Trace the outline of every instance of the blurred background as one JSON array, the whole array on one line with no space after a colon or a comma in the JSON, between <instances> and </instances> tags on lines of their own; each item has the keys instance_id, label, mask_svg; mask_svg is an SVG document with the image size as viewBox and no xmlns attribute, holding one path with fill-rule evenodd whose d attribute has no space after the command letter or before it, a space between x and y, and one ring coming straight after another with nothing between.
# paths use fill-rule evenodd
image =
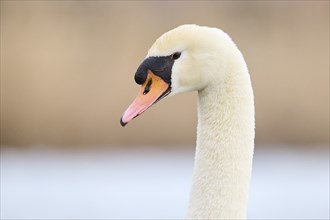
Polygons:
<instances>
[{"instance_id":1,"label":"blurred background","mask_svg":"<svg viewBox=\"0 0 330 220\"><path fill-rule=\"evenodd\" d=\"M163 100L124 128L119 125L119 118L134 98L139 88L133 78L136 69L145 56L152 43L163 33L182 24L193 23L221 28L231 36L243 53L249 68L254 88L256 109L256 146L248 217L252 219L263 218L329 219L329 1L154 1L1 1L1 219L94 218L183 218L187 206L192 172L197 118L196 113L196 93L183 94Z\"/></svg>"}]
</instances>

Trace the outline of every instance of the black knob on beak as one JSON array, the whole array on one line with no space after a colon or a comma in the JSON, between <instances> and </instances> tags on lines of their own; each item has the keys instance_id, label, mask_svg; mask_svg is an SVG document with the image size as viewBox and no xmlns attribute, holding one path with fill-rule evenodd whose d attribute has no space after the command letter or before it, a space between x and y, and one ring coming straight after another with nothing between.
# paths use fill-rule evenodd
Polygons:
<instances>
[{"instance_id":1,"label":"black knob on beak","mask_svg":"<svg viewBox=\"0 0 330 220\"><path fill-rule=\"evenodd\" d=\"M136 83L140 85L141 85L146 81L147 75L146 73L142 72L138 72L136 73L134 78Z\"/></svg>"}]
</instances>

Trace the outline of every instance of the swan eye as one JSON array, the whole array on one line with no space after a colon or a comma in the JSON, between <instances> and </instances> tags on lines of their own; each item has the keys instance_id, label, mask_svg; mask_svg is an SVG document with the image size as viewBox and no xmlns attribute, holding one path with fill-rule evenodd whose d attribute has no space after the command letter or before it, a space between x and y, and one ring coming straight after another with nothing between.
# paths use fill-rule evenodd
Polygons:
<instances>
[{"instance_id":1,"label":"swan eye","mask_svg":"<svg viewBox=\"0 0 330 220\"><path fill-rule=\"evenodd\" d=\"M177 52L171 55L171 59L174 60L179 59L181 55L181 52Z\"/></svg>"}]
</instances>

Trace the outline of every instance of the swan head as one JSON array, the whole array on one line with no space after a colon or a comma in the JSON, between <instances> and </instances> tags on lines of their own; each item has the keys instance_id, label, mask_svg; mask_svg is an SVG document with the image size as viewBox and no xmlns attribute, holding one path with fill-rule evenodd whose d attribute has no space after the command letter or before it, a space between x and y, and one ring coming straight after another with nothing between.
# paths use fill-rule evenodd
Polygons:
<instances>
[{"instance_id":1,"label":"swan head","mask_svg":"<svg viewBox=\"0 0 330 220\"><path fill-rule=\"evenodd\" d=\"M202 90L211 84L221 84L225 76L226 54L231 41L228 35L219 29L195 25L182 25L164 34L156 40L149 50L147 55L136 71L135 76L136 83L142 85L136 98L123 115L120 121L123 127L134 118L141 114L155 103L167 96L185 92Z\"/></svg>"}]
</instances>

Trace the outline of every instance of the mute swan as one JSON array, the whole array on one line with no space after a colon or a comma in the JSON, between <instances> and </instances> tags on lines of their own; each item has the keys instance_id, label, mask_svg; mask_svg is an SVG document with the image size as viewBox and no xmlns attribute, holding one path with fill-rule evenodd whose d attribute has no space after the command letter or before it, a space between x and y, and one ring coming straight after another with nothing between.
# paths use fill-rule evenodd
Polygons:
<instances>
[{"instance_id":1,"label":"mute swan","mask_svg":"<svg viewBox=\"0 0 330 220\"><path fill-rule=\"evenodd\" d=\"M150 48L146 57L135 73L135 81L142 86L136 98L123 115L120 121L123 126L142 113L155 103L166 96L197 90L198 94L198 114L197 141L193 179L186 219L246 219L246 213L250 178L251 174L254 143L254 106L253 93L250 78L246 64L241 53L228 35L219 29L195 25L182 25L162 35Z\"/></svg>"}]
</instances>

